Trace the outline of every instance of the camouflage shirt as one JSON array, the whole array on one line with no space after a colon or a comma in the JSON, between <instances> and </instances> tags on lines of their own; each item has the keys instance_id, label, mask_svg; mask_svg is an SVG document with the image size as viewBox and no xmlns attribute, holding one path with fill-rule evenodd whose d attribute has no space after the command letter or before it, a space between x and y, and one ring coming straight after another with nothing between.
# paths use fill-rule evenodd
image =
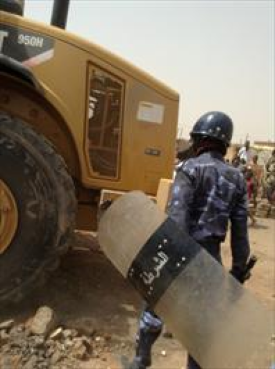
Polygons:
<instances>
[{"instance_id":1,"label":"camouflage shirt","mask_svg":"<svg viewBox=\"0 0 275 369\"><path fill-rule=\"evenodd\" d=\"M220 243L225 240L229 219L231 222L231 245L233 260L233 266L238 267L242 267L245 263L249 254L249 245L247 227L247 190L245 180L239 170L225 163L221 154L214 152L206 152L195 158L190 159L185 162L178 168L172 191L171 199L168 208L168 214L175 222L192 236L197 242L206 247L213 256L220 261Z\"/></svg>"}]
</instances>

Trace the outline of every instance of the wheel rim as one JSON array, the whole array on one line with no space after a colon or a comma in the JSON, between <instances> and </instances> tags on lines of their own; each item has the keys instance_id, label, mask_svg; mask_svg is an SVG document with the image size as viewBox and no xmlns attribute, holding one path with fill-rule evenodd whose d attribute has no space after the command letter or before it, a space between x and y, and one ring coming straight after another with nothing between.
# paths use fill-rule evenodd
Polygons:
<instances>
[{"instance_id":1,"label":"wheel rim","mask_svg":"<svg viewBox=\"0 0 275 369\"><path fill-rule=\"evenodd\" d=\"M18 211L16 202L12 193L5 183L0 179L0 255L9 247L17 229L18 223Z\"/></svg>"}]
</instances>

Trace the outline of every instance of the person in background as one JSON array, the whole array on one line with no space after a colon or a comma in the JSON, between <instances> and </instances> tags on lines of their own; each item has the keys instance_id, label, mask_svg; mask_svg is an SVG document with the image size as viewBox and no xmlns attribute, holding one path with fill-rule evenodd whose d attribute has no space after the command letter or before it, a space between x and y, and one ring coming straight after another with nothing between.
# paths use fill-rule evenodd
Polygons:
<instances>
[{"instance_id":1,"label":"person in background","mask_svg":"<svg viewBox=\"0 0 275 369\"><path fill-rule=\"evenodd\" d=\"M255 204L255 208L257 205L257 199L258 195L261 191L261 186L263 178L263 167L258 164L258 155L253 155L252 160L251 169L253 173L254 183L254 187L253 200Z\"/></svg>"},{"instance_id":2,"label":"person in background","mask_svg":"<svg viewBox=\"0 0 275 369\"><path fill-rule=\"evenodd\" d=\"M241 172L242 173L244 173L246 170L247 166L245 160L246 159L240 159L240 162L238 168Z\"/></svg>"},{"instance_id":3,"label":"person in background","mask_svg":"<svg viewBox=\"0 0 275 369\"><path fill-rule=\"evenodd\" d=\"M242 147L240 149L238 153L239 158L244 161L245 164L250 164L250 163L252 159L252 154L250 148L250 141L248 140L246 140L245 145Z\"/></svg>"},{"instance_id":4,"label":"person in background","mask_svg":"<svg viewBox=\"0 0 275 369\"><path fill-rule=\"evenodd\" d=\"M239 170L224 162L224 157L230 144L233 132L233 122L225 113L214 111L205 114L196 122L190 134L192 141L192 149L194 153L194 157L182 162L177 171L168 208L168 216L182 229L187 232L214 258L221 263L221 244L225 239L228 228L228 222L231 221L231 239L232 261L231 273L237 280L241 281L250 250L247 227L247 187L243 176ZM162 319L156 315L148 305L141 315L137 337L136 355L130 369L144 369L151 365L151 352L152 346L159 336L162 330ZM187 362L187 369L201 369L198 364L189 354Z\"/></svg>"},{"instance_id":5,"label":"person in background","mask_svg":"<svg viewBox=\"0 0 275 369\"><path fill-rule=\"evenodd\" d=\"M240 159L238 155L235 155L233 158L231 163L233 167L238 168L240 164Z\"/></svg>"},{"instance_id":6,"label":"person in background","mask_svg":"<svg viewBox=\"0 0 275 369\"><path fill-rule=\"evenodd\" d=\"M246 179L247 186L248 200L249 200L248 207L248 215L251 220L251 224L254 225L256 222L255 216L256 204L255 200L256 184L256 180L255 180L253 171L250 165L245 169L244 175Z\"/></svg>"},{"instance_id":7,"label":"person in background","mask_svg":"<svg viewBox=\"0 0 275 369\"><path fill-rule=\"evenodd\" d=\"M268 200L271 204L275 204L275 148L272 152L272 154L268 161L266 165L266 173L264 183L265 183L265 187L266 195Z\"/></svg>"}]
</instances>

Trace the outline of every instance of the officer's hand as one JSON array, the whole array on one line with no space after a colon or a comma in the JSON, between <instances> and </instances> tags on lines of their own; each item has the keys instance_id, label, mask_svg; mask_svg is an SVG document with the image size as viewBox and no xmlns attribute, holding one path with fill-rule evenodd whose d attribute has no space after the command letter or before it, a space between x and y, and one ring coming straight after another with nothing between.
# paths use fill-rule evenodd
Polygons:
<instances>
[{"instance_id":1,"label":"officer's hand","mask_svg":"<svg viewBox=\"0 0 275 369\"><path fill-rule=\"evenodd\" d=\"M238 269L233 268L230 270L230 274L237 280L242 284L244 283L246 278L245 279L242 271Z\"/></svg>"}]
</instances>

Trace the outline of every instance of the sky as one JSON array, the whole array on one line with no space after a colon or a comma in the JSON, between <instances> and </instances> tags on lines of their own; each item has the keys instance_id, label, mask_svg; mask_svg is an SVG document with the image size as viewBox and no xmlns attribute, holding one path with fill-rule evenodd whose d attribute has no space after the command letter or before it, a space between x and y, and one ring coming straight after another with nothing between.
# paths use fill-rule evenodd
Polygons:
<instances>
[{"instance_id":1,"label":"sky","mask_svg":"<svg viewBox=\"0 0 275 369\"><path fill-rule=\"evenodd\" d=\"M178 135L187 138L195 121L207 111L220 110L230 115L234 123L234 142L239 143L244 142L247 137L252 141L275 141L275 96L274 92L275 86L275 29L274 24L275 0L250 1L246 0L231 1L221 0L205 1L169 0L144 1L140 0L71 0L67 26L68 30L96 43L129 61L168 85L180 94L179 128ZM52 0L25 0L25 16L48 23L51 17Z\"/></svg>"}]
</instances>

